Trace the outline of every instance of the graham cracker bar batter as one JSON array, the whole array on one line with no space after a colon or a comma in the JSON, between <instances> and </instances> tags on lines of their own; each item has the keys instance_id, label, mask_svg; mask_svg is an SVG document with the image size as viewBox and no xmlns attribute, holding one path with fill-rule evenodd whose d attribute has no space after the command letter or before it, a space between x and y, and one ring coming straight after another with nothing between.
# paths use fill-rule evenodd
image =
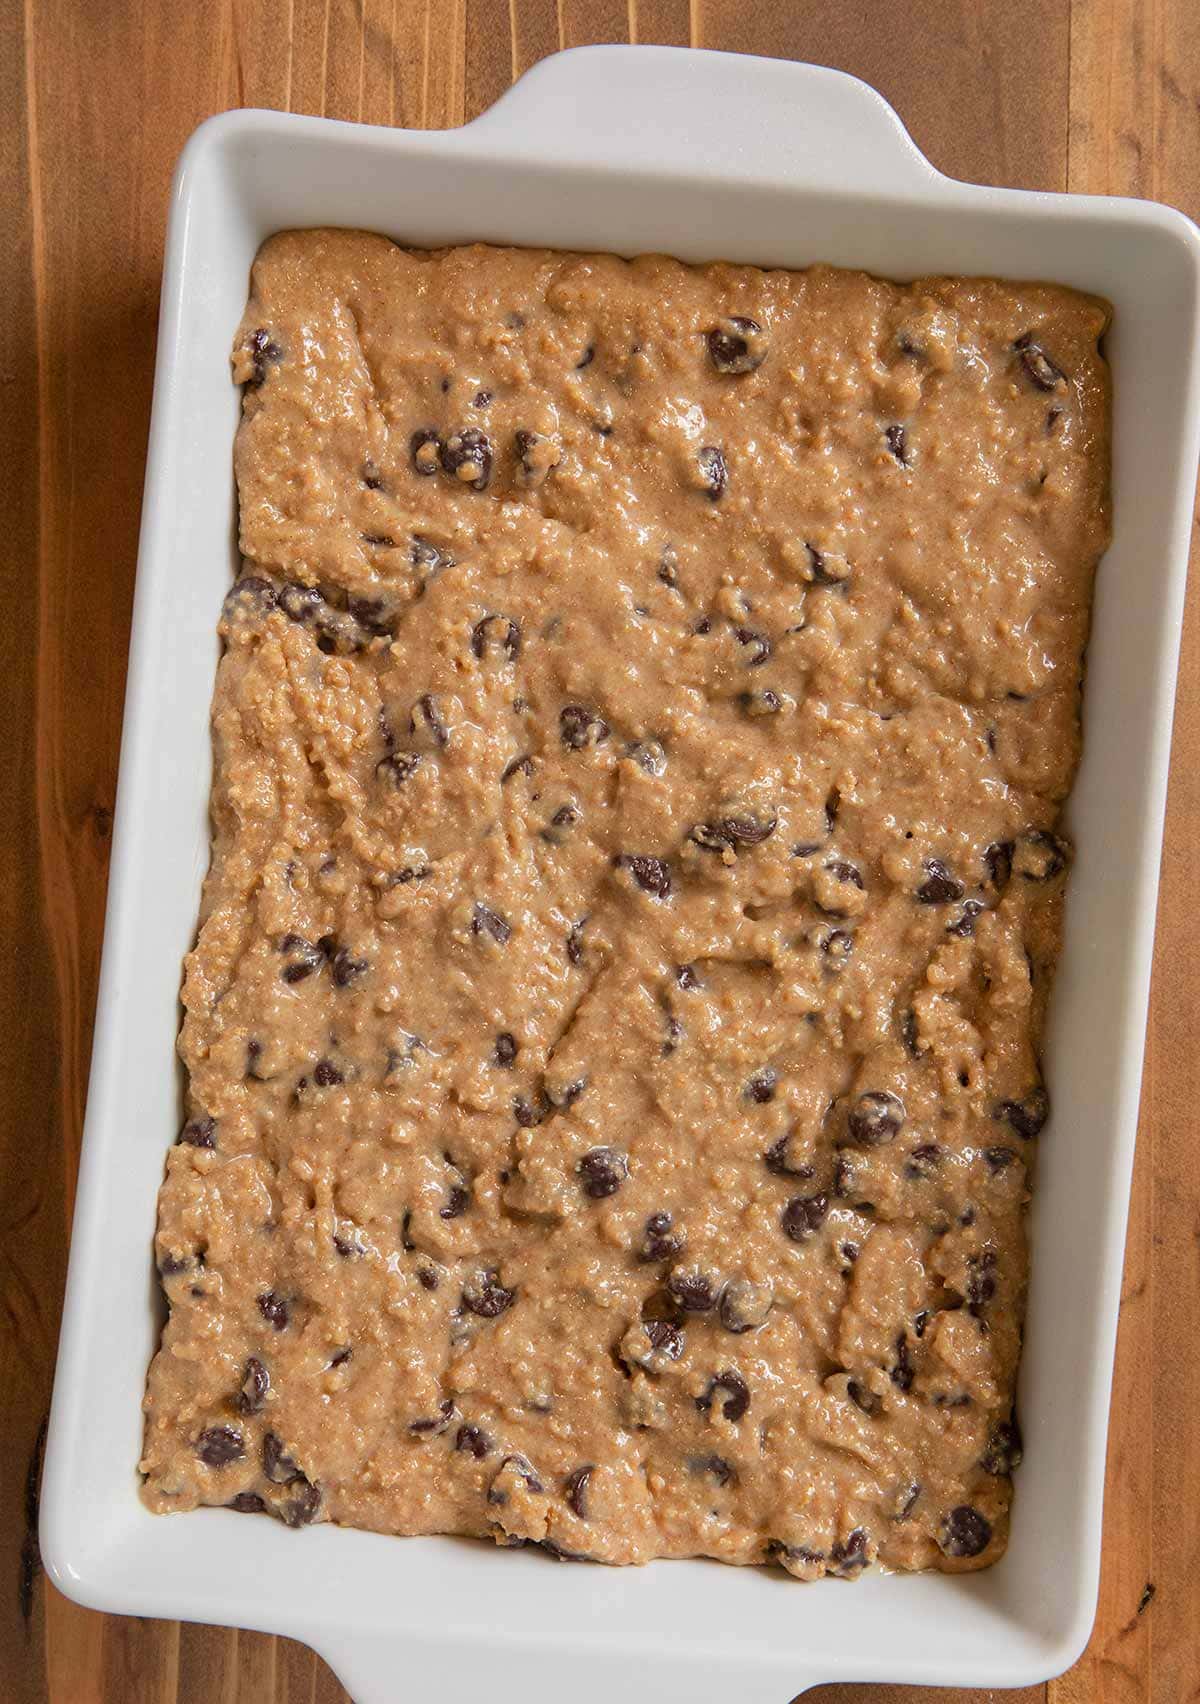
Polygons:
<instances>
[{"instance_id":1,"label":"graham cracker bar batter","mask_svg":"<svg viewBox=\"0 0 1200 1704\"><path fill-rule=\"evenodd\" d=\"M903 286L821 266L802 272L476 247L423 254L362 233L318 230L277 235L260 252L233 362L245 399L236 453L243 574L226 598L214 709L213 857L184 987L188 1119L168 1161L155 1248L170 1311L146 1394L145 1499L160 1512L210 1504L400 1533L462 1532L613 1563L700 1555L818 1575L987 1565L1003 1552L1020 1435L1011 1411L1026 1282L1024 1219L1033 1153L1048 1110L1038 1053L1070 854L1057 823L1078 760L1081 671L1094 568L1108 537L1108 392L1104 303L1055 286L934 278Z\"/></svg>"}]
</instances>

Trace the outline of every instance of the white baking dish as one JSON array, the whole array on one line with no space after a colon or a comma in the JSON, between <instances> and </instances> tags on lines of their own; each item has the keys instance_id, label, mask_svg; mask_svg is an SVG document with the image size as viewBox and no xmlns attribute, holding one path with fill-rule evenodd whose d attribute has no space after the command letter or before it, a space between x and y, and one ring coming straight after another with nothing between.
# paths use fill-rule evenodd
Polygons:
<instances>
[{"instance_id":1,"label":"white baking dish","mask_svg":"<svg viewBox=\"0 0 1200 1704\"><path fill-rule=\"evenodd\" d=\"M666 49L593 48L546 60L482 119L455 133L396 132L260 112L233 113L207 123L187 145L173 191L104 958L67 1298L45 1473L41 1536L48 1573L67 1595L104 1610L236 1624L292 1635L318 1648L359 1700L486 1695L495 1704L737 1698L740 1704L778 1704L828 1678L1020 1687L1068 1667L1087 1640L1097 1593L1106 1422L1141 1065L1173 693L1200 425L1197 378L1200 235L1180 214L1146 203L1007 192L955 184L932 170L876 93L846 76L809 66ZM770 1571L673 1562L636 1570L552 1566L545 1557L447 1539L396 1540L322 1525L299 1533L222 1511L156 1519L137 1500L141 1388L160 1321L150 1255L156 1193L181 1109L175 1047L181 958L191 942L207 854L208 711L217 651L215 619L235 562L231 447L239 408L227 361L256 247L277 228L322 224L364 226L420 246L482 240L798 265L821 259L897 277L940 271L1061 280L1113 300L1115 536L1099 578L1086 693L1086 751L1069 818L1080 845L1046 1064L1056 1112L1045 1137L1033 1226L1035 1266L1019 1399L1027 1440L1008 1555L994 1570L967 1576L874 1577L802 1587Z\"/></svg>"}]
</instances>

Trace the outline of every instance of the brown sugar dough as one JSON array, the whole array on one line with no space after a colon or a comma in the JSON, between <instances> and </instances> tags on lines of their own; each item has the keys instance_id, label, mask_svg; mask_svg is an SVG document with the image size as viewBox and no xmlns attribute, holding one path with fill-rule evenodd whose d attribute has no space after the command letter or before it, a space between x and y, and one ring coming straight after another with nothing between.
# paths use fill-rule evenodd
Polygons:
<instances>
[{"instance_id":1,"label":"brown sugar dough","mask_svg":"<svg viewBox=\"0 0 1200 1704\"><path fill-rule=\"evenodd\" d=\"M216 1504L402 1533L460 1532L618 1563L697 1555L851 1577L863 1567L973 1569L1001 1554L1020 1438L1010 1414L1026 1282L1024 1214L1036 1136L1048 1113L1037 1058L1070 854L1056 824L1077 763L1079 690L1094 567L1107 539L1108 402L1103 303L1058 287L933 278L904 287L824 267L792 272L475 247L421 254L357 232L280 234L260 252L233 366L246 395L236 454L244 574L226 599L214 710L213 858L184 987L188 1117L162 1189L156 1253L171 1309L146 1394L145 1499L157 1511Z\"/></svg>"}]
</instances>

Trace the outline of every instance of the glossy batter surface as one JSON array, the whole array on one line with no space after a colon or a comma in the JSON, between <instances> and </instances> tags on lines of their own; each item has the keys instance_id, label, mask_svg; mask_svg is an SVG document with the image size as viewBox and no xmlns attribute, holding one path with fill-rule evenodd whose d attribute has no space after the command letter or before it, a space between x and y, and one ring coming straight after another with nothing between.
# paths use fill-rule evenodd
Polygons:
<instances>
[{"instance_id":1,"label":"glossy batter surface","mask_svg":"<svg viewBox=\"0 0 1200 1704\"><path fill-rule=\"evenodd\" d=\"M216 1504L405 1533L458 1531L621 1564L690 1554L851 1576L876 1558L892 1568L985 1566L1002 1552L1019 1435L1010 1413L1027 1275L1023 1220L1035 1139L1048 1113L1037 1055L1070 854L1056 823L1077 762L1080 677L1094 567L1107 539L1108 406L1103 304L1061 288L935 278L904 287L822 267L799 273L473 247L431 256L355 232L276 236L260 254L233 364L246 396L236 453L244 575L226 599L215 704L214 853L183 993L190 1111L162 1190L156 1253L171 1309L146 1395L145 1498L158 1511Z\"/></svg>"}]
</instances>

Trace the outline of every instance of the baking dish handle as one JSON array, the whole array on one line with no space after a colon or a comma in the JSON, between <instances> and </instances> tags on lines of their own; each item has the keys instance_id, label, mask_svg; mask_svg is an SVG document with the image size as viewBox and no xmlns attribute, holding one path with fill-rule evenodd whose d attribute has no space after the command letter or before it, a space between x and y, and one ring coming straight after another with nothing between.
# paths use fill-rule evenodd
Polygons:
<instances>
[{"instance_id":1,"label":"baking dish handle","mask_svg":"<svg viewBox=\"0 0 1200 1704\"><path fill-rule=\"evenodd\" d=\"M848 74L811 64L684 48L597 45L557 53L538 63L468 128L503 133L506 152L583 167L601 160L607 169L627 162L634 172L683 170L707 181L747 177L813 189L880 189L892 194L930 185L941 178L912 142L896 113L874 89ZM737 114L736 126L722 117Z\"/></svg>"},{"instance_id":2,"label":"baking dish handle","mask_svg":"<svg viewBox=\"0 0 1200 1704\"><path fill-rule=\"evenodd\" d=\"M681 1659L665 1646L653 1652L637 1653L549 1646L537 1649L445 1639L413 1646L407 1639L347 1636L345 1642L321 1643L320 1653L356 1704L416 1704L432 1696L446 1701L485 1697L488 1704L611 1704L614 1699L654 1700L654 1704L694 1704L698 1698L732 1697L740 1704L787 1704L823 1681L814 1676L747 1673L744 1663L733 1658L705 1660L700 1680L697 1659Z\"/></svg>"}]
</instances>

